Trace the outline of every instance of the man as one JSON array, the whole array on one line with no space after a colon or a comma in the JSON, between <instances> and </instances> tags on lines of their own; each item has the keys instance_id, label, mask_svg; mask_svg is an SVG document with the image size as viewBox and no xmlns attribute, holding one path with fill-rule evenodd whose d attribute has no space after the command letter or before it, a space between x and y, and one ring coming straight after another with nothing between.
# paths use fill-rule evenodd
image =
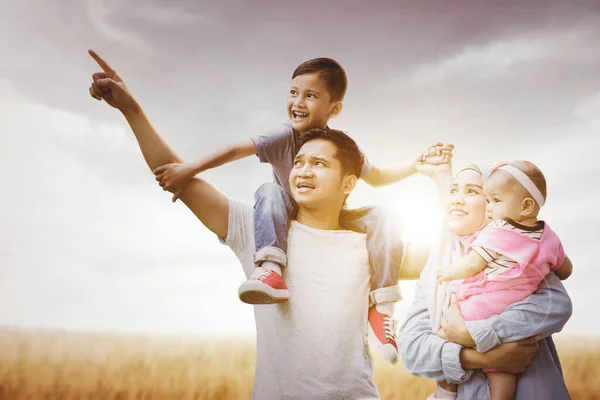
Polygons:
<instances>
[{"instance_id":1,"label":"man","mask_svg":"<svg viewBox=\"0 0 600 400\"><path fill-rule=\"evenodd\" d=\"M289 230L286 277L291 300L277 305L259 306L254 308L257 334L257 361L252 398L261 399L301 398L320 399L343 399L378 398L378 393L373 381L373 365L367 343L367 323L370 283L366 235L340 229L339 218L344 202L355 186L364 159L354 141L340 131L318 128L307 133L295 159L289 179L293 199L298 204L298 213ZM254 269L253 255L255 251L252 206L232 201L202 179L194 179L181 194L180 198L209 230L213 232L236 253L248 278ZM162 165L182 161L155 131L122 80L110 66L95 53L90 52L105 72L94 74L90 94L97 99L102 99L122 112L135 134L147 164L153 170ZM401 271L402 278L417 278L427 256L408 246Z\"/></svg>"}]
</instances>

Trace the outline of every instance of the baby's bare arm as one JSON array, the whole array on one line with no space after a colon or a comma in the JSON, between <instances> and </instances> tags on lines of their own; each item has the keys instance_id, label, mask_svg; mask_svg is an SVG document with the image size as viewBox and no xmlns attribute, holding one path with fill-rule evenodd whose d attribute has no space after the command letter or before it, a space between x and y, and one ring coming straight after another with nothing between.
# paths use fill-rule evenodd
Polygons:
<instances>
[{"instance_id":1,"label":"baby's bare arm","mask_svg":"<svg viewBox=\"0 0 600 400\"><path fill-rule=\"evenodd\" d=\"M557 268L554 272L558 277L560 280L564 280L568 278L572 273L572 264L569 258L567 257L566 256L563 262L558 269Z\"/></svg>"},{"instance_id":2,"label":"baby's bare arm","mask_svg":"<svg viewBox=\"0 0 600 400\"><path fill-rule=\"evenodd\" d=\"M485 260L475 251L471 251L460 260L446 269L438 272L438 280L443 281L448 281L460 279L465 279L475 275L484 269L487 264Z\"/></svg>"}]
</instances>

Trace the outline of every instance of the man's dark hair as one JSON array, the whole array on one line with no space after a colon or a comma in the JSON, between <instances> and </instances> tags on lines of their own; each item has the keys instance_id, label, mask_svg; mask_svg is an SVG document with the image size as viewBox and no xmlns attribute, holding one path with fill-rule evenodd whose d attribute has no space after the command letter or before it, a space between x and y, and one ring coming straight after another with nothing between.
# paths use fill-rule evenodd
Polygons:
<instances>
[{"instance_id":1,"label":"man's dark hair","mask_svg":"<svg viewBox=\"0 0 600 400\"><path fill-rule=\"evenodd\" d=\"M298 76L307 74L318 73L321 79L325 84L332 101L343 101L347 88L347 79L345 71L337 61L329 58L316 58L304 62L297 67L292 76L293 79Z\"/></svg>"},{"instance_id":2,"label":"man's dark hair","mask_svg":"<svg viewBox=\"0 0 600 400\"><path fill-rule=\"evenodd\" d=\"M355 175L357 178L360 177L364 159L364 157L354 140L341 131L328 128L313 128L301 134L300 139L300 147L309 141L319 139L325 140L334 144L336 148L335 158L340 162L343 175Z\"/></svg>"}]
</instances>

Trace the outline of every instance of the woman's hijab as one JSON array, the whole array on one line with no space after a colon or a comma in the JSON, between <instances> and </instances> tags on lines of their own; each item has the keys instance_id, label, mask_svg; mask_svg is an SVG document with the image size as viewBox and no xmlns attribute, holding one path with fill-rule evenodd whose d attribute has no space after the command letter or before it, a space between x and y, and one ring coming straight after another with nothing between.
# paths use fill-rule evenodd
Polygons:
<instances>
[{"instance_id":1,"label":"woman's hijab","mask_svg":"<svg viewBox=\"0 0 600 400\"><path fill-rule=\"evenodd\" d=\"M440 234L433 247L427 262L420 276L419 284L423 289L427 300L431 326L434 332L438 331L445 311L448 309L451 295L449 282L438 283L436 273L437 270L442 269L451 265L463 257L471 235L459 236L449 231L447 227L447 210L444 209L442 222L443 224ZM480 168L475 165L470 165L456 174L468 169L473 170L483 175ZM486 224L485 218L481 228Z\"/></svg>"}]
</instances>

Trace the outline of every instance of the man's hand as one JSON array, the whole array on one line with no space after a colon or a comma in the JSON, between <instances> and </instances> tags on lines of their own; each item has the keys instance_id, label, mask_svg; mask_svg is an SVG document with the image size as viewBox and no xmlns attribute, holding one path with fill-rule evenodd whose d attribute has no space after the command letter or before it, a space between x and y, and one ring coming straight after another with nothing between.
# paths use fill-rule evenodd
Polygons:
<instances>
[{"instance_id":1,"label":"man's hand","mask_svg":"<svg viewBox=\"0 0 600 400\"><path fill-rule=\"evenodd\" d=\"M449 341L459 344L464 347L474 347L476 344L466 326L466 322L457 303L456 295L452 293L450 306L446 316L441 322L441 325L439 335Z\"/></svg>"},{"instance_id":2,"label":"man's hand","mask_svg":"<svg viewBox=\"0 0 600 400\"><path fill-rule=\"evenodd\" d=\"M136 107L137 103L127 88L123 80L112 67L93 50L88 50L89 54L98 64L102 68L103 72L97 72L92 75L92 83L89 89L90 95L97 100L103 100L111 106L118 109L123 113Z\"/></svg>"},{"instance_id":3,"label":"man's hand","mask_svg":"<svg viewBox=\"0 0 600 400\"><path fill-rule=\"evenodd\" d=\"M504 372L515 374L523 372L532 361L539 349L538 341L542 338L539 336L525 339L520 341L507 343L499 345L485 353L482 354L484 361L484 368L489 368Z\"/></svg>"},{"instance_id":4,"label":"man's hand","mask_svg":"<svg viewBox=\"0 0 600 400\"><path fill-rule=\"evenodd\" d=\"M159 167L154 170L153 171L160 186L166 191L173 193L172 202L175 202L179 197L190 181L193 177L193 172L188 163L171 163Z\"/></svg>"}]
</instances>

